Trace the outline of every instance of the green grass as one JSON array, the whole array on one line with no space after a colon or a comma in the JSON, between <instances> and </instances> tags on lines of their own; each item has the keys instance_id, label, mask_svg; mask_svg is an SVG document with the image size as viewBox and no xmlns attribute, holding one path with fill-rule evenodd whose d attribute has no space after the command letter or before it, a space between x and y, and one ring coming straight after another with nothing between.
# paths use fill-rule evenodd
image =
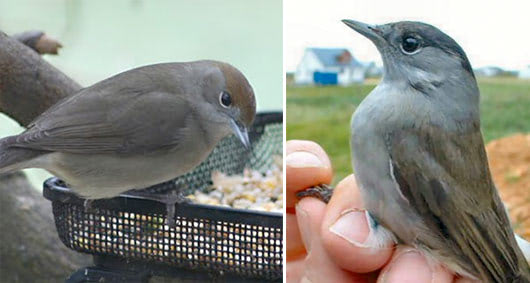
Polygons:
<instances>
[{"instance_id":1,"label":"green grass","mask_svg":"<svg viewBox=\"0 0 530 283\"><path fill-rule=\"evenodd\" d=\"M377 82L371 81L366 84L346 87L331 86L323 87L301 87L287 86L287 139L299 139L312 140L320 144L330 156L334 169L335 175L334 182L338 181L352 172L350 160L349 138L350 134L349 125L351 116L356 107L369 92L376 86ZM486 79L479 79L479 86L481 93L481 115L482 131L486 142L520 132L530 133L530 80L520 80L513 78L490 78Z\"/></svg>"}]
</instances>

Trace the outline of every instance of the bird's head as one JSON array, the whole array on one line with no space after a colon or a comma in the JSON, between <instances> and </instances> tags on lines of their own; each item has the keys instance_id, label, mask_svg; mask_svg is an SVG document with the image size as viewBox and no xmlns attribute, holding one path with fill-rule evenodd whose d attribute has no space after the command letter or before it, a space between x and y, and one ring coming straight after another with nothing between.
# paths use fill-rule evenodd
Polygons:
<instances>
[{"instance_id":1,"label":"bird's head","mask_svg":"<svg viewBox=\"0 0 530 283\"><path fill-rule=\"evenodd\" d=\"M206 113L210 118L211 121L215 123L218 131L227 130L237 136L246 148L250 148L250 143L248 135L248 128L252 125L256 112L256 104L254 92L244 75L236 68L226 63L215 61L208 61L212 68L210 68L203 83L203 95L208 103L210 113Z\"/></svg>"},{"instance_id":2,"label":"bird's head","mask_svg":"<svg viewBox=\"0 0 530 283\"><path fill-rule=\"evenodd\" d=\"M379 25L370 25L351 20L342 20L346 25L368 38L375 44L383 59L384 69L384 79L391 80L408 80L423 83L431 83L435 84L464 76L470 81L474 81L474 76L471 66L463 49L450 37L435 27L426 23L406 21Z\"/></svg>"}]
</instances>

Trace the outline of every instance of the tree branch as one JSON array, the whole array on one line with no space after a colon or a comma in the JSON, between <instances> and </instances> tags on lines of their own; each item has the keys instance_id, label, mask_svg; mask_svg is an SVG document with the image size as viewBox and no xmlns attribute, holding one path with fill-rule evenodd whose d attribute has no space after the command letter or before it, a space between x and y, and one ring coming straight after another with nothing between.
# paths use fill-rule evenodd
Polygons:
<instances>
[{"instance_id":1,"label":"tree branch","mask_svg":"<svg viewBox=\"0 0 530 283\"><path fill-rule=\"evenodd\" d=\"M0 176L0 226L3 231L0 235L0 272L3 282L61 282L77 269L90 264L90 257L73 251L64 246L58 237L53 220L50 202L44 199L29 183L22 172Z\"/></svg>"},{"instance_id":2,"label":"tree branch","mask_svg":"<svg viewBox=\"0 0 530 283\"><path fill-rule=\"evenodd\" d=\"M63 73L41 58L36 52L15 39L8 36L4 33L0 31L0 110L15 120L21 125L26 126L35 118L59 100L79 90L82 87Z\"/></svg>"},{"instance_id":3,"label":"tree branch","mask_svg":"<svg viewBox=\"0 0 530 283\"><path fill-rule=\"evenodd\" d=\"M4 231L0 235L0 272L3 282L29 282L40 281L61 282L77 268L89 264L91 257L70 250L62 244L56 233L50 202L43 198L29 183L25 175L21 172L0 175L0 230ZM44 52L43 46L53 44L43 33L37 32L22 33L13 38L0 31L0 110L25 127L40 114L61 99L79 90L81 86L70 78L41 58L36 52ZM20 42L30 45L33 49L26 46Z\"/></svg>"},{"instance_id":4,"label":"tree branch","mask_svg":"<svg viewBox=\"0 0 530 283\"><path fill-rule=\"evenodd\" d=\"M28 31L12 35L11 37L19 41L25 45L29 47L35 51L40 54L49 54L58 55L58 49L63 46L56 40L47 36L44 32L36 30L32 31Z\"/></svg>"}]
</instances>

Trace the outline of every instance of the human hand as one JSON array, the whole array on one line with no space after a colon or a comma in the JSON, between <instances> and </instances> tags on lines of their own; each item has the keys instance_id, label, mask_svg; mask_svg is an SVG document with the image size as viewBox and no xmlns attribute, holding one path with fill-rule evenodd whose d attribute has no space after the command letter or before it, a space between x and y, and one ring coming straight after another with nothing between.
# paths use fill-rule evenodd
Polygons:
<instances>
[{"instance_id":1,"label":"human hand","mask_svg":"<svg viewBox=\"0 0 530 283\"><path fill-rule=\"evenodd\" d=\"M293 140L287 142L286 159L286 175L287 205L286 224L287 282L389 282L437 282L472 282L464 279L456 279L452 273L438 265L431 264L415 249L400 245L393 247L392 243L388 243L387 248L376 248L366 247L362 244L368 236L370 229L365 217L362 201L353 175L348 176L338 184L328 205L315 198L307 197L297 202L296 192L322 183L329 184L332 178L332 169L328 156L320 146L313 142Z\"/></svg>"}]
</instances>

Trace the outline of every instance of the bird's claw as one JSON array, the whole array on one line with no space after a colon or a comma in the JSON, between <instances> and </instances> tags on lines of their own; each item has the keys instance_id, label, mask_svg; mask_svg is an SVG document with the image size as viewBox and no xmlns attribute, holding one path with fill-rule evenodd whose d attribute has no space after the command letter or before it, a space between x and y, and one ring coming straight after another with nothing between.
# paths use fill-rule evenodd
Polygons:
<instances>
[{"instance_id":1,"label":"bird's claw","mask_svg":"<svg viewBox=\"0 0 530 283\"><path fill-rule=\"evenodd\" d=\"M320 185L308 188L304 190L297 192L296 195L298 199L301 199L305 197L314 197L319 199L327 204L331 198L331 197L333 193L333 187L330 186L325 184L320 184Z\"/></svg>"}]
</instances>

